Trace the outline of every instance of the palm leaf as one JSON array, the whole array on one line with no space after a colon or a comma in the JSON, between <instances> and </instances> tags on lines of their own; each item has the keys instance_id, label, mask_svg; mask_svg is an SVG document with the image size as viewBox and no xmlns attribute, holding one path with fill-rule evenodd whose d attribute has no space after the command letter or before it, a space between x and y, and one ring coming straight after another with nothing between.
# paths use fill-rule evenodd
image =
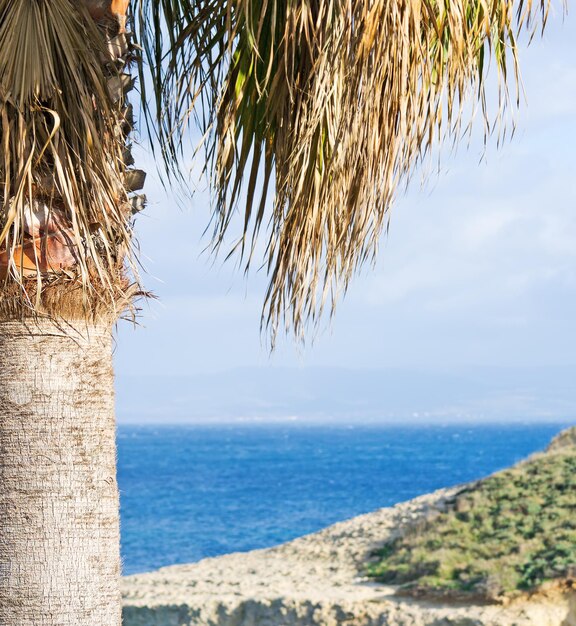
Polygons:
<instances>
[{"instance_id":1,"label":"palm leaf","mask_svg":"<svg viewBox=\"0 0 576 626\"><path fill-rule=\"evenodd\" d=\"M465 118L470 103L478 102L486 136L498 129L504 134L510 86L518 92L518 35L525 30L531 35L538 24L545 25L549 0L494 0L197 0L137 0L137 35L145 51L154 98L146 114L153 125L169 174L179 173L176 164L191 120L201 125L208 171L213 184L215 217L214 248L218 250L238 208L244 212L243 232L237 245L249 265L257 233L267 224L267 267L271 278L262 319L275 333L282 318L300 334L307 320L317 320L327 300L332 307L362 263L373 259L398 186L406 183L421 160L442 140L458 141L473 116ZM500 85L494 116L489 116L485 88L490 60L497 69ZM269 203L266 193L271 183L276 193Z\"/></svg>"}]
</instances>

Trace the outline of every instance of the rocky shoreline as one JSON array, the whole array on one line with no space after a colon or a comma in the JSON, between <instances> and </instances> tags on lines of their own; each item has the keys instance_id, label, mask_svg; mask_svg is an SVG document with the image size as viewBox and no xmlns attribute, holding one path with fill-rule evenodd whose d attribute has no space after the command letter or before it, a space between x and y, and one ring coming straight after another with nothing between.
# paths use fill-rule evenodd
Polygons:
<instances>
[{"instance_id":1,"label":"rocky shoreline","mask_svg":"<svg viewBox=\"0 0 576 626\"><path fill-rule=\"evenodd\" d=\"M460 489L452 488L438 491L395 506L357 517L273 548L206 559L194 564L163 568L151 573L126 577L123 582L124 626L480 626L576 626L576 594L553 592L515 601L507 606L438 602L396 597L393 588L372 582L363 575L363 569L371 552L409 525L423 521L443 508Z\"/></svg>"}]
</instances>

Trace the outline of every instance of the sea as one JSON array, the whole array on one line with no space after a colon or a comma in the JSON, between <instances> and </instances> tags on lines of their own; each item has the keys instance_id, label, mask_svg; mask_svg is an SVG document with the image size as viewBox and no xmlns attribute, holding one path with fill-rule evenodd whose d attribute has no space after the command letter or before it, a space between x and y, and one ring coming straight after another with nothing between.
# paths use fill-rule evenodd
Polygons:
<instances>
[{"instance_id":1,"label":"sea","mask_svg":"<svg viewBox=\"0 0 576 626\"><path fill-rule=\"evenodd\" d=\"M322 426L293 424L285 425L141 425L120 425L118 432L118 472L121 497L121 521L123 572L130 575L169 565L187 563L227 553L267 547L310 533L336 522L394 504L437 489L477 479L509 465L544 447L566 424L461 425L387 425Z\"/></svg>"}]
</instances>

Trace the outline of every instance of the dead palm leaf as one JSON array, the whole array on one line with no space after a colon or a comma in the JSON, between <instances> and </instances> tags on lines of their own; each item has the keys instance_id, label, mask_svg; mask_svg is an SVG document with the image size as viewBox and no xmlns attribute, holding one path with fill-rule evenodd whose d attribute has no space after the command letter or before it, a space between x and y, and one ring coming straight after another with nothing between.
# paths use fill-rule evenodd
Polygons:
<instances>
[{"instance_id":1,"label":"dead palm leaf","mask_svg":"<svg viewBox=\"0 0 576 626\"><path fill-rule=\"evenodd\" d=\"M80 279L88 292L95 281L112 292L118 289L116 277L130 243L130 228L126 215L127 197L122 157L124 138L120 132L122 103L112 99L108 83L118 70L108 62L104 37L88 15L83 4L64 0L39 1L35 0L0 0L0 108L1 126L0 177L3 189L0 207L0 270L8 293L7 283L19 284L25 296L27 279L34 274L36 286L35 293L40 298L42 283L53 278L50 274L67 269L74 280ZM39 307L39 301L29 303L32 309Z\"/></svg>"}]
</instances>

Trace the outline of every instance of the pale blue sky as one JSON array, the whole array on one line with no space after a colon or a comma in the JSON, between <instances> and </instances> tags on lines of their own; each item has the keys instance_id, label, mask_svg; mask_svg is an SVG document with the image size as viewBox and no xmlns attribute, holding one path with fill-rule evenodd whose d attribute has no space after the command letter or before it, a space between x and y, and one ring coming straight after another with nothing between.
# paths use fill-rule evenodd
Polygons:
<instances>
[{"instance_id":1,"label":"pale blue sky","mask_svg":"<svg viewBox=\"0 0 576 626\"><path fill-rule=\"evenodd\" d=\"M209 216L207 196L198 194L189 210L181 211L160 186L146 156L139 157L150 173L146 191L150 201L147 211L138 220L137 231L146 268L145 283L160 299L144 306L140 327L134 330L126 322L119 325L115 364L120 377L187 375L253 366L380 368L456 369L462 366L527 366L576 365L576 123L576 21L554 14L544 41L536 40L521 56L527 101L517 116L516 136L500 148L490 143L482 160L482 141L473 140L469 148L461 147L455 156L444 159L442 172L422 190L416 180L407 194L399 198L393 209L389 236L383 240L376 269L366 268L351 287L332 324L304 349L285 339L271 358L261 343L258 321L267 278L256 271L247 279L230 263L213 265L201 251L208 241L201 236ZM127 401L124 390L120 386L120 400Z\"/></svg>"}]
</instances>

